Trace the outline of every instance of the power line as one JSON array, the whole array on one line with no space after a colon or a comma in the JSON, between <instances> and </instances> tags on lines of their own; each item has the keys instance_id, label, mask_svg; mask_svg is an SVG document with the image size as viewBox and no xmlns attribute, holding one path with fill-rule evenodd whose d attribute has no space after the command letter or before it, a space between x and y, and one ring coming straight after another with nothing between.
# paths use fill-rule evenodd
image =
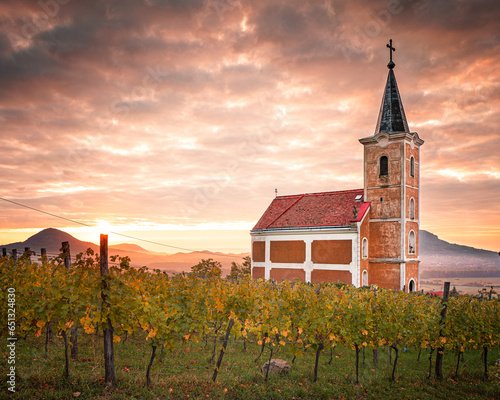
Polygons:
<instances>
[{"instance_id":1,"label":"power line","mask_svg":"<svg viewBox=\"0 0 500 400\"><path fill-rule=\"evenodd\" d=\"M70 219L51 213L31 207L14 201L3 198L0 198L0 200L1 200L26 208L57 218L65 220L74 223L89 227L93 226L85 223Z\"/></svg>"},{"instance_id":2,"label":"power line","mask_svg":"<svg viewBox=\"0 0 500 400\"><path fill-rule=\"evenodd\" d=\"M204 254L209 254L215 256L226 257L235 259L235 257L229 255L223 254L216 254L212 252L196 250L175 246L157 242L128 235L116 232L110 231L109 233L120 236L139 241L145 242L156 245L175 249ZM17 202L0 197L0 200L2 200L16 205L22 207L41 213L60 219L73 223L93 228L95 228L95 226L85 223L64 217L51 213Z\"/></svg>"}]
</instances>

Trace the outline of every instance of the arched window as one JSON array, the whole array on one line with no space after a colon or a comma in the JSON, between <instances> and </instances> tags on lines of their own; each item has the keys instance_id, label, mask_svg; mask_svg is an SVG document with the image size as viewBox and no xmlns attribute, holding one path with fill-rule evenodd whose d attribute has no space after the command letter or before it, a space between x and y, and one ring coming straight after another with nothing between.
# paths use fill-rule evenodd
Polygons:
<instances>
[{"instance_id":1,"label":"arched window","mask_svg":"<svg viewBox=\"0 0 500 400\"><path fill-rule=\"evenodd\" d=\"M368 240L365 236L362 241L362 257L363 259L367 259L368 257Z\"/></svg>"},{"instance_id":2,"label":"arched window","mask_svg":"<svg viewBox=\"0 0 500 400\"><path fill-rule=\"evenodd\" d=\"M409 209L409 215L410 219L415 219L415 202L414 198L410 198Z\"/></svg>"},{"instance_id":3,"label":"arched window","mask_svg":"<svg viewBox=\"0 0 500 400\"><path fill-rule=\"evenodd\" d=\"M362 273L362 286L368 286L368 273L365 269Z\"/></svg>"},{"instance_id":4,"label":"arched window","mask_svg":"<svg viewBox=\"0 0 500 400\"><path fill-rule=\"evenodd\" d=\"M410 176L413 177L415 176L415 161L413 156L411 156L410 163Z\"/></svg>"},{"instance_id":5,"label":"arched window","mask_svg":"<svg viewBox=\"0 0 500 400\"><path fill-rule=\"evenodd\" d=\"M408 284L408 292L410 293L415 291L416 289L416 287L414 279L410 279L410 280Z\"/></svg>"},{"instance_id":6,"label":"arched window","mask_svg":"<svg viewBox=\"0 0 500 400\"><path fill-rule=\"evenodd\" d=\"M415 233L412 229L409 234L408 253L411 254L416 254L416 238Z\"/></svg>"},{"instance_id":7,"label":"arched window","mask_svg":"<svg viewBox=\"0 0 500 400\"><path fill-rule=\"evenodd\" d=\"M380 159L380 174L379 172L380 177L384 176L388 176L388 160L387 156L382 156Z\"/></svg>"}]
</instances>

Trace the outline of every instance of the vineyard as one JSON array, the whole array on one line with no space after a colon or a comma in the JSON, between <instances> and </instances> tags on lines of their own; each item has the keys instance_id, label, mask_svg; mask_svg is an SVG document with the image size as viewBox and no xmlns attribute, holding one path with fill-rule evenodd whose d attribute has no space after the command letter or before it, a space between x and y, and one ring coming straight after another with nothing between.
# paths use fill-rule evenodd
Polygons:
<instances>
[{"instance_id":1,"label":"vineyard","mask_svg":"<svg viewBox=\"0 0 500 400\"><path fill-rule=\"evenodd\" d=\"M0 261L1 307L3 341L15 335L18 347L32 339L44 342L44 355L51 351L51 343L60 339L63 353L59 372L70 382L77 377L72 374L72 358L77 360L82 344L98 336L108 335L108 350L104 349L105 382L110 390L121 385L115 379L113 348L127 342L144 341L140 348L149 349L142 380L149 389L156 384L151 374L159 360L187 346L203 348L211 374L205 379L215 385L224 372L221 366L230 363L224 358L229 346L242 352L251 347L257 352L256 363L288 355L292 365L303 359L311 360L311 375L303 377L312 382L321 381L320 355L332 358L336 349L345 349L353 354L349 381L353 384L363 384L360 375L361 364L368 352L376 368L380 353L389 356L390 368L388 379L397 381L403 353L411 352L421 358L430 379L443 380L442 356L455 359L456 367L453 376L459 376L465 353L475 350L481 357L483 379L499 394L498 377L488 369L493 368L500 338L500 302L499 298L481 299L470 296L450 297L447 302L418 294L372 288L356 288L333 284L312 285L296 282L253 281L248 278L233 280L187 274L168 276L159 270L137 269L129 266L129 260L112 257L114 262L103 275L100 257L90 250L85 254L79 254L71 267L64 263L64 255L50 259L43 257L36 262L25 256L16 260L3 256ZM262 385L269 379L268 370L259 371ZM15 310L10 305L15 297Z\"/></svg>"}]
</instances>

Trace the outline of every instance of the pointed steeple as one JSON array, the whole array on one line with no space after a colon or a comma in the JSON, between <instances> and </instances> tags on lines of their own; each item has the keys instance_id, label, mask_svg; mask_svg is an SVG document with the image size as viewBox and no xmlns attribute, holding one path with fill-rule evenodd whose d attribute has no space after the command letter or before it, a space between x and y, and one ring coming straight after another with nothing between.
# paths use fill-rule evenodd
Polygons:
<instances>
[{"instance_id":1,"label":"pointed steeple","mask_svg":"<svg viewBox=\"0 0 500 400\"><path fill-rule=\"evenodd\" d=\"M395 63L392 60L392 52L396 50L392 45L392 38L387 46L390 50L390 61L387 67L389 68L389 72L378 118L375 134L382 132L390 133L403 132L409 133L409 130L403 106L399 92L394 72Z\"/></svg>"}]
</instances>

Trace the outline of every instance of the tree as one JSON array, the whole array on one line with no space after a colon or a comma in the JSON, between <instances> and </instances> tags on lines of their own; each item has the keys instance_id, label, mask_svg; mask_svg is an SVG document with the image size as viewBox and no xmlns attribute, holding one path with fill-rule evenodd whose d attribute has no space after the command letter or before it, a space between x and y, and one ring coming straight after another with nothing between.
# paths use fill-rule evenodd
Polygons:
<instances>
[{"instance_id":1,"label":"tree","mask_svg":"<svg viewBox=\"0 0 500 400\"><path fill-rule=\"evenodd\" d=\"M222 271L222 265L219 261L215 261L210 258L206 260L203 259L197 264L191 268L191 273L196 276L207 278L216 277L221 277Z\"/></svg>"},{"instance_id":2,"label":"tree","mask_svg":"<svg viewBox=\"0 0 500 400\"><path fill-rule=\"evenodd\" d=\"M247 277L251 275L251 260L250 256L246 256L242 259L244 260L242 264L237 263L233 261L231 264L231 271L229 276L228 274L228 279L234 280L235 279Z\"/></svg>"}]
</instances>

